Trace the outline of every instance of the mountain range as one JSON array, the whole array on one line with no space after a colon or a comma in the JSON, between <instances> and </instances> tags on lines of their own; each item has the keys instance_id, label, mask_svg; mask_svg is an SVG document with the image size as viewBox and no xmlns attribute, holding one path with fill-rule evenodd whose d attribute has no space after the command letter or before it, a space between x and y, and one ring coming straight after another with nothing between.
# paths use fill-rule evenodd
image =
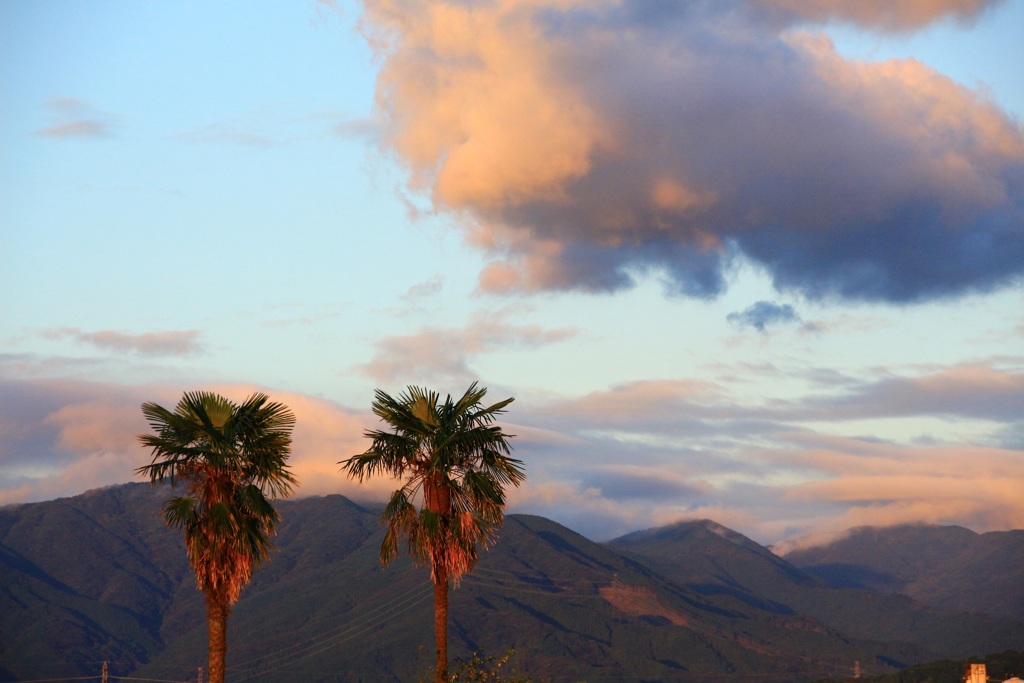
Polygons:
<instances>
[{"instance_id":1,"label":"mountain range","mask_svg":"<svg viewBox=\"0 0 1024 683\"><path fill-rule=\"evenodd\" d=\"M856 663L864 673L880 673L935 659L975 656L1021 646L1024 641L1024 530L978 534L960 527L912 526L855 529L831 544L778 555L740 534L708 520L679 523L597 544L552 521L530 515L508 515L499 540L450 595L450 648L454 657L515 651L512 664L538 681L702 681L777 682L849 677ZM206 656L205 607L188 566L180 533L163 526L160 507L170 492L144 484L125 484L59 500L0 508L0 682L97 676L106 661L112 678L194 682ZM336 495L279 502L282 519L276 552L244 592L229 621L228 682L414 681L428 672L432 657L432 600L427 569L402 558L383 568L377 559L383 534L377 509Z\"/></svg>"}]
</instances>

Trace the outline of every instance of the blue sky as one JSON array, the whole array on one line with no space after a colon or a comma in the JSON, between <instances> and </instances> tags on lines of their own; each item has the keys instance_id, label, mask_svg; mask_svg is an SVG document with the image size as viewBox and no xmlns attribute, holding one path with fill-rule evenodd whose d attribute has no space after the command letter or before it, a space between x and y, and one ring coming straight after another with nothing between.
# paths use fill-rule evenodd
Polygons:
<instances>
[{"instance_id":1,"label":"blue sky","mask_svg":"<svg viewBox=\"0 0 1024 683\"><path fill-rule=\"evenodd\" d=\"M964 525L980 531L1024 527L1019 482L1024 475L1024 78L1024 1L940 0L925 3L767 0L673 3L504 0L492 3L270 1L246 6L193 2L39 1L0 4L0 504L44 500L130 479L147 457L133 437L144 429L139 402L174 403L184 390L210 388L239 399L259 389L293 406L299 418L293 462L305 495L338 492L363 500L384 495L390 481L360 487L339 475L335 462L363 449L373 390L420 384L455 394L478 379L496 400L516 396L506 420L530 479L512 498L512 511L547 515L597 539L680 519L708 517L768 544L860 525L917 521Z\"/></svg>"}]
</instances>

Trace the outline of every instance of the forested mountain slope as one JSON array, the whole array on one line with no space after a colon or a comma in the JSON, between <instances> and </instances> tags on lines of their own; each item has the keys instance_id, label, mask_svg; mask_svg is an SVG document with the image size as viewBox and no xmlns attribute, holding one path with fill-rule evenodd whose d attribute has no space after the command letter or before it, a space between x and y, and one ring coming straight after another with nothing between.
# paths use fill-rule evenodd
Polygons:
<instances>
[{"instance_id":1,"label":"forested mountain slope","mask_svg":"<svg viewBox=\"0 0 1024 683\"><path fill-rule=\"evenodd\" d=\"M792 552L785 556L786 560L836 587L859 587L887 593L903 593L921 602L940 609L970 612L980 612L1024 618L1024 531L1020 530L979 534L959 526L903 525L884 528L867 527L850 530L840 539L830 544Z\"/></svg>"},{"instance_id":2,"label":"forested mountain slope","mask_svg":"<svg viewBox=\"0 0 1024 683\"><path fill-rule=\"evenodd\" d=\"M514 647L518 666L539 680L697 681L726 675L730 681L797 681L846 675L855 660L870 674L917 662L996 651L1024 643L1024 623L999 615L949 613L865 588L836 588L740 535L711 522L694 522L630 535L607 544L596 544L547 519L511 514L498 542L451 595L452 656L466 656L478 648L495 655ZM163 526L159 510L168 490L135 483L90 492L73 498L0 508L0 681L97 675L104 660L113 675L165 680L193 680L205 660L205 609L187 565L180 534ZM338 495L281 502L279 550L244 592L229 621L228 681L409 681L425 673L432 659L432 605L428 570L403 559L383 569L377 560L382 533L378 513Z\"/></svg>"}]
</instances>

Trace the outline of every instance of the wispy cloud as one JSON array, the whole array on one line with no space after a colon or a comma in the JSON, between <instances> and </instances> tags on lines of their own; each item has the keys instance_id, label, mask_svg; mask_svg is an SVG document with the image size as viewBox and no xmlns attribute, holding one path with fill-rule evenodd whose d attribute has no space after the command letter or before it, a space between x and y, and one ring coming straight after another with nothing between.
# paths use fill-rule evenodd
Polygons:
<instances>
[{"instance_id":1,"label":"wispy cloud","mask_svg":"<svg viewBox=\"0 0 1024 683\"><path fill-rule=\"evenodd\" d=\"M177 139L187 142L205 144L236 144L245 146L262 147L276 145L283 141L280 136L264 132L245 129L232 124L217 123L195 128L177 135Z\"/></svg>"},{"instance_id":2,"label":"wispy cloud","mask_svg":"<svg viewBox=\"0 0 1024 683\"><path fill-rule=\"evenodd\" d=\"M760 332L764 332L769 325L789 323L797 323L801 321L800 317L792 306L788 304L781 304L765 301L759 301L740 312L733 312L727 315L728 321L743 327L752 327Z\"/></svg>"},{"instance_id":3,"label":"wispy cloud","mask_svg":"<svg viewBox=\"0 0 1024 683\"><path fill-rule=\"evenodd\" d=\"M44 332L45 336L56 339L68 338L80 343L87 344L104 351L135 353L150 356L176 356L200 353L203 349L199 341L202 333L197 330L169 331L134 334L110 330L88 332L75 328L55 328Z\"/></svg>"},{"instance_id":4,"label":"wispy cloud","mask_svg":"<svg viewBox=\"0 0 1024 683\"><path fill-rule=\"evenodd\" d=\"M684 432L692 435L709 431L722 431L721 421L748 430L777 431L780 425L835 423L864 420L929 417L974 420L1007 425L1024 422L1024 374L987 365L953 366L920 374L885 373L881 378L863 379L811 369L804 374L811 388L795 398L750 401L723 384L690 380L653 380L629 382L549 406L544 411L551 417L568 418L589 429L600 426L610 429L654 430L661 433ZM771 367L752 371L781 378L797 379L796 371L786 372ZM738 382L739 376L734 374L730 382Z\"/></svg>"},{"instance_id":5,"label":"wispy cloud","mask_svg":"<svg viewBox=\"0 0 1024 683\"><path fill-rule=\"evenodd\" d=\"M445 281L443 276L439 274L425 281L412 286L400 297L403 302L412 304L416 304L441 292L444 287Z\"/></svg>"},{"instance_id":6,"label":"wispy cloud","mask_svg":"<svg viewBox=\"0 0 1024 683\"><path fill-rule=\"evenodd\" d=\"M344 138L359 138L371 140L378 140L381 129L380 123L374 119L370 118L358 118L343 121L334 125L331 130L335 134Z\"/></svg>"},{"instance_id":7,"label":"wispy cloud","mask_svg":"<svg viewBox=\"0 0 1024 683\"><path fill-rule=\"evenodd\" d=\"M470 241L495 259L480 275L483 289L502 291L580 290L611 291L632 286L639 273L663 276L671 293L713 298L728 288L728 275L739 260L750 260L770 275L776 288L820 299L916 302L1002 287L1024 275L1024 243L1016 232L1024 199L1024 135L1015 120L986 98L913 59L869 63L846 60L806 21L846 20L881 30L910 29L944 17L969 19L1000 3L977 0L893 3L846 0L727 0L691 3L598 2L460 3L367 1L365 23L383 60L376 95L386 122L382 139L410 168L409 186L430 196L436 208L466 216Z\"/></svg>"},{"instance_id":8,"label":"wispy cloud","mask_svg":"<svg viewBox=\"0 0 1024 683\"><path fill-rule=\"evenodd\" d=\"M334 136L374 139L377 126L371 119L349 119L336 112L294 113L267 106L255 109L231 119L197 126L177 134L174 138L186 142L200 144L225 144L252 147L268 147Z\"/></svg>"},{"instance_id":9,"label":"wispy cloud","mask_svg":"<svg viewBox=\"0 0 1024 683\"><path fill-rule=\"evenodd\" d=\"M577 333L572 327L548 329L535 325L519 325L508 322L508 312L481 312L473 316L469 324L462 328L426 327L413 334L387 338L376 343L377 351L371 361L360 368L363 372L378 381L393 382L400 378L410 384L461 383L476 380L468 362L476 356L500 350L535 348L567 339Z\"/></svg>"},{"instance_id":10,"label":"wispy cloud","mask_svg":"<svg viewBox=\"0 0 1024 683\"><path fill-rule=\"evenodd\" d=\"M766 541L817 531L837 531L852 525L913 522L956 523L982 530L1016 528L1024 523L1024 503L1011 493L1024 465L1018 436L1024 432L1024 386L1016 372L985 366L951 367L920 375L890 375L872 381L828 380L829 396L809 392L793 399L745 397L728 385L682 380L633 382L578 397L522 404L515 419L576 440L516 444L534 472L572 492L547 500L526 494L532 505L544 505L542 514L576 520L583 533L613 535L631 523L650 526L682 518L710 517ZM914 433L914 420L937 418L961 424L970 439L940 438L924 444L914 439L855 438L841 434L844 424L864 420L887 420L896 432ZM602 522L592 524L574 505L601 515ZM645 501L636 497L647 484L653 494ZM609 519L609 510L622 508L617 520ZM658 485L646 483L651 476L661 477Z\"/></svg>"},{"instance_id":11,"label":"wispy cloud","mask_svg":"<svg viewBox=\"0 0 1024 683\"><path fill-rule=\"evenodd\" d=\"M988 366L974 365L952 367L928 374L916 376L895 376L861 384L838 396L808 396L804 402L808 408L808 417L817 412L821 419L836 420L884 417L888 418L929 415L934 416L983 419L995 422L1011 423L1024 421L1024 374L1013 371L1004 371Z\"/></svg>"},{"instance_id":12,"label":"wispy cloud","mask_svg":"<svg viewBox=\"0 0 1024 683\"><path fill-rule=\"evenodd\" d=\"M55 123L35 131L32 135L49 138L102 138L111 135L111 127L109 121L109 116L95 109L92 105L85 101L77 98L67 97L50 100L46 104L46 109Z\"/></svg>"}]
</instances>

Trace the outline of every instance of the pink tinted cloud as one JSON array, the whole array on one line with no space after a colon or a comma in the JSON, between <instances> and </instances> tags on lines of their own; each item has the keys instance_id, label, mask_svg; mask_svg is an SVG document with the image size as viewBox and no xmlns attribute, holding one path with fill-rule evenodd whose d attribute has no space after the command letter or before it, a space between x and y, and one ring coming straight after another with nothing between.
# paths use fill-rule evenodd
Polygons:
<instances>
[{"instance_id":1,"label":"pink tinted cloud","mask_svg":"<svg viewBox=\"0 0 1024 683\"><path fill-rule=\"evenodd\" d=\"M872 385L845 380L833 386L834 405L821 412L813 395L785 401L743 399L727 392L725 386L687 380L630 383L579 397L521 406L517 420L576 437L576 442L522 443L522 453L529 466L543 470L544 481L575 482L573 499L593 510L628 506L632 521L649 526L668 520L708 517L767 543L814 531L833 533L852 525L921 522L961 524L980 531L1018 528L1024 524L1024 500L1015 492L1024 477L1024 453L1012 446L984 447L970 442L928 446L852 438L831 432L842 421L883 417L894 421L937 413L961 417L974 442L998 443L1000 424L1018 419L1009 414L1017 403L1016 374L986 366L951 367L923 376L892 377ZM631 504L630 497L645 488L645 472L634 471L642 465L660 472L663 485L648 487L651 494L679 483L676 491L647 505ZM566 515L577 520L586 535L602 525L588 525L585 516L547 501L545 507L557 520Z\"/></svg>"},{"instance_id":2,"label":"pink tinted cloud","mask_svg":"<svg viewBox=\"0 0 1024 683\"><path fill-rule=\"evenodd\" d=\"M46 103L50 116L58 122L37 130L32 134L40 137L55 138L101 138L110 135L110 125L106 120L107 116L97 111L86 101L71 97L53 99Z\"/></svg>"},{"instance_id":3,"label":"pink tinted cloud","mask_svg":"<svg viewBox=\"0 0 1024 683\"><path fill-rule=\"evenodd\" d=\"M580 397L559 402L549 407L551 413L565 419L577 421L584 425L600 425L611 427L649 429L658 425L665 426L689 418L708 416L714 406L722 404L727 398L723 388L713 383L700 380L679 379L675 380L646 380L626 383L614 386L607 390L595 391Z\"/></svg>"},{"instance_id":4,"label":"pink tinted cloud","mask_svg":"<svg viewBox=\"0 0 1024 683\"><path fill-rule=\"evenodd\" d=\"M150 454L137 442L137 435L149 431L139 407L143 401L153 401L172 410L184 389L166 386L135 387L70 381L44 382L0 382L2 401L21 401L23 405L17 421L38 425L35 429L11 429L6 421L0 421L0 435L5 443L0 453L0 505L78 494L86 489L132 481L142 481L133 470L150 462ZM361 485L345 478L336 462L366 449L363 431L374 423L372 414L350 410L331 402L301 394L269 390L271 399L288 405L297 416L290 467L300 482L296 495L316 495L342 493L361 500L384 497L391 482L380 480ZM261 388L245 385L215 385L195 388L215 391L239 402Z\"/></svg>"},{"instance_id":5,"label":"pink tinted cloud","mask_svg":"<svg viewBox=\"0 0 1024 683\"><path fill-rule=\"evenodd\" d=\"M507 322L508 312L489 313L485 312L474 315L470 323L465 328L424 328L413 334L379 340L374 358L360 368L364 373L380 382L393 382L401 378L404 383L463 382L475 379L468 363L475 356L501 350L520 348L530 349L564 340L575 334L575 330L570 328L547 329L536 325L519 325Z\"/></svg>"},{"instance_id":6,"label":"pink tinted cloud","mask_svg":"<svg viewBox=\"0 0 1024 683\"><path fill-rule=\"evenodd\" d=\"M539 406L521 407L530 413L534 425L558 425L562 431L578 434L604 432L631 433L638 437L655 439L675 434L696 440L714 435L748 438L756 434L768 440L789 432L787 439L830 439L809 429L819 429L821 424L884 419L895 425L902 420L911 425L916 419L939 417L956 420L974 433L981 443L1007 445L1013 443L1013 427L1020 425L1024 396L1024 379L1015 370L981 364L946 368L923 374L883 374L881 379L865 381L835 373L785 371L771 366L746 368L745 373L728 372L716 382L680 378L629 382L576 397L549 399ZM784 375L793 381L802 377L821 389L786 398L744 396L733 391L752 373L768 378ZM871 442L855 440L843 443L843 449L869 450L878 446Z\"/></svg>"},{"instance_id":7,"label":"pink tinted cloud","mask_svg":"<svg viewBox=\"0 0 1024 683\"><path fill-rule=\"evenodd\" d=\"M100 121L90 120L78 120L54 125L37 130L34 135L41 137L59 138L78 137L92 138L105 136L109 134L108 126Z\"/></svg>"},{"instance_id":8,"label":"pink tinted cloud","mask_svg":"<svg viewBox=\"0 0 1024 683\"><path fill-rule=\"evenodd\" d=\"M826 474L856 476L882 475L887 477L914 476L956 477L962 474L975 474L989 478L1014 477L1024 473L1024 461L1018 457L1019 451L1012 449L966 445L907 446L888 442L804 431L786 434L784 439L795 448L784 451L768 451L775 462L813 469Z\"/></svg>"},{"instance_id":9,"label":"pink tinted cloud","mask_svg":"<svg viewBox=\"0 0 1024 683\"><path fill-rule=\"evenodd\" d=\"M131 479L133 469L144 463L144 455L134 436L146 426L139 409L142 393L138 388L66 380L31 382L0 382L0 390L4 401L20 401L18 420L37 428L10 432L0 423L6 447L0 454L0 505L76 494L85 490Z\"/></svg>"},{"instance_id":10,"label":"pink tinted cloud","mask_svg":"<svg viewBox=\"0 0 1024 683\"><path fill-rule=\"evenodd\" d=\"M577 421L582 425L630 425L643 429L694 418L707 421L760 420L792 425L828 421L842 422L880 418L909 418L921 416L943 416L1011 424L1019 421L1024 409L1024 376L1012 368L976 364L947 367L923 374L884 374L880 379L858 380L838 373L813 371L805 377L825 389L828 393L806 393L798 398L762 400L742 399L727 389L742 380L742 376L731 370L718 383L688 379L646 380L626 383L578 397L556 402L546 409L550 414ZM782 369L765 366L745 368L745 373L771 377L783 375Z\"/></svg>"},{"instance_id":11,"label":"pink tinted cloud","mask_svg":"<svg viewBox=\"0 0 1024 683\"><path fill-rule=\"evenodd\" d=\"M1010 422L1019 421L1024 413L1024 374L1011 370L1004 370L982 365L966 365L947 368L929 374L911 377L889 377L866 385L841 397L820 401L820 407L834 419L854 419L879 416L886 417L920 415L943 415L978 418Z\"/></svg>"},{"instance_id":12,"label":"pink tinted cloud","mask_svg":"<svg viewBox=\"0 0 1024 683\"><path fill-rule=\"evenodd\" d=\"M152 356L168 355L172 356L193 354L202 351L199 341L202 332L195 330L152 332L134 334L110 330L88 332L75 328L59 328L46 331L45 336L52 338L69 338L105 351L128 352Z\"/></svg>"},{"instance_id":13,"label":"pink tinted cloud","mask_svg":"<svg viewBox=\"0 0 1024 683\"><path fill-rule=\"evenodd\" d=\"M361 484L346 477L342 472L338 462L358 453L364 452L370 443L362 436L365 430L376 426L377 419L367 410L356 411L329 400L295 392L274 390L245 384L216 384L205 388L223 395L235 401L241 401L255 392L267 393L272 401L284 404L295 414L296 424L293 433L292 453L287 464L300 483L292 495L300 496L321 495L339 493L357 500L380 500L393 489L392 482L383 477ZM178 398L165 404L170 407Z\"/></svg>"},{"instance_id":14,"label":"pink tinted cloud","mask_svg":"<svg viewBox=\"0 0 1024 683\"><path fill-rule=\"evenodd\" d=\"M137 443L136 436L144 425L138 404L132 401L97 398L93 401L66 405L46 416L42 423L58 428L56 447L69 453L126 452L133 450Z\"/></svg>"},{"instance_id":15,"label":"pink tinted cloud","mask_svg":"<svg viewBox=\"0 0 1024 683\"><path fill-rule=\"evenodd\" d=\"M398 2L383 0L365 3L365 25L377 46L385 47L391 55L381 71L377 98L389 114L388 140L410 165L413 187L428 188L439 203L448 206L472 205L497 206L535 196L558 197L564 180L586 174L595 140L602 137L597 118L574 90L565 87L565 76L550 68L557 46L543 40L543 29L533 21L534 3L500 2L488 6L433 2ZM546 140L546 149L536 145L538 139ZM436 58L422 59L426 53Z\"/></svg>"},{"instance_id":16,"label":"pink tinted cloud","mask_svg":"<svg viewBox=\"0 0 1024 683\"><path fill-rule=\"evenodd\" d=\"M636 382L581 396L542 401L521 398L506 431L515 434L513 455L527 463L528 482L510 495L513 511L547 515L595 539L683 519L710 518L766 543L810 532L835 532L852 525L915 522L956 523L981 531L1024 527L1024 507L1016 486L1024 477L1024 453L1011 446L985 448L967 443L928 445L888 443L839 435L837 424L793 400L785 410L763 411L751 397L748 404L728 391L730 386L683 380ZM364 430L380 425L369 412L308 395L241 384L185 387L158 385L136 387L72 381L0 380L0 505L76 494L90 487L138 480L133 470L150 459L134 438L146 429L138 404L149 399L171 408L185 389L211 389L238 401L260 389L293 409L297 417L291 466L301 483L296 495L344 494L359 500L383 500L395 485L386 478L361 484L344 477L336 463L367 448ZM1014 386L1013 374L980 367L952 368L904 382L936 380L936 390L955 392L972 385L971 402L996 404L1004 385ZM836 393L858 393L858 402L888 401L882 394L867 395L857 383L838 383ZM974 441L983 442L1003 425L977 420L972 428Z\"/></svg>"},{"instance_id":17,"label":"pink tinted cloud","mask_svg":"<svg viewBox=\"0 0 1024 683\"><path fill-rule=\"evenodd\" d=\"M890 31L915 29L941 19L949 17L965 22L973 20L987 10L1004 2L1004 0L752 0L767 8L780 10L802 18L818 22L838 20L859 24L866 27Z\"/></svg>"},{"instance_id":18,"label":"pink tinted cloud","mask_svg":"<svg viewBox=\"0 0 1024 683\"><path fill-rule=\"evenodd\" d=\"M340 493L356 500L381 500L394 488L393 482L386 478L377 478L361 484L348 478L342 472L338 462L365 451L370 444L363 434L366 429L377 427L376 419L368 410L356 411L327 400L293 392L273 392L274 398L288 405L295 413L297 422L293 436L293 451L289 464L301 484L296 493L301 496Z\"/></svg>"},{"instance_id":19,"label":"pink tinted cloud","mask_svg":"<svg viewBox=\"0 0 1024 683\"><path fill-rule=\"evenodd\" d=\"M786 0L666 4L540 0L481 3L367 1L364 26L384 60L377 91L385 146L395 151L408 168L410 186L465 219L468 240L494 257L481 274L481 287L491 291L614 290L631 286L638 275L652 272L664 277L672 293L711 298L727 288L727 274L737 258L752 259L771 275L776 287L815 297L911 302L1000 287L1024 273L1024 247L1014 232L1024 201L1024 137L1018 124L983 96L910 59L866 64L844 60L821 35L792 33ZM943 16L971 17L996 2L821 2L799 4L811 18L833 16L884 28L911 26Z\"/></svg>"},{"instance_id":20,"label":"pink tinted cloud","mask_svg":"<svg viewBox=\"0 0 1024 683\"><path fill-rule=\"evenodd\" d=\"M810 480L788 487L786 499L816 506L823 504L838 505L841 510L818 529L836 531L856 525L886 525L921 522L964 525L976 530L1000 530L1024 527L1024 502L1019 493L1019 482L1024 480L1024 454L1017 450L966 446L905 446L837 437L819 437L814 440L829 447L764 454L775 461L819 473Z\"/></svg>"}]
</instances>

